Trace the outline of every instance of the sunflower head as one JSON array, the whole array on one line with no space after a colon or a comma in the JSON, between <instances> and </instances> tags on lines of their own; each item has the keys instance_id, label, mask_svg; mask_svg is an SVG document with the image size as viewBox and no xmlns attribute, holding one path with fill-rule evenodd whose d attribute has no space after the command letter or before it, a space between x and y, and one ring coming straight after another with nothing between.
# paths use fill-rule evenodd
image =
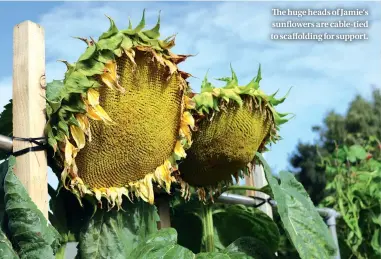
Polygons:
<instances>
[{"instance_id":1,"label":"sunflower head","mask_svg":"<svg viewBox=\"0 0 381 259\"><path fill-rule=\"evenodd\" d=\"M287 121L286 114L282 114L275 111L274 107L284 101L286 96L277 100L274 95L267 95L258 87L261 80L261 68L259 67L257 75L247 86L239 86L237 77L232 68L232 77L220 78L227 84L222 88L215 88L206 77L202 83L201 92L193 97L196 107L194 114L197 130L192 134L193 144L187 151L187 158L181 163L179 168L182 180L192 186L198 187L201 198L205 196L205 189L214 190L232 183L232 176L241 176L243 172L247 172L248 165L253 159L257 151L264 152L268 143L275 142L280 138L277 133L279 126Z\"/></svg>"},{"instance_id":2,"label":"sunflower head","mask_svg":"<svg viewBox=\"0 0 381 259\"><path fill-rule=\"evenodd\" d=\"M51 88L54 93L48 96L47 114L49 119L45 130L50 143L56 153L56 157L62 168L61 179L62 185L70 190L80 198L86 195L94 196L99 202L104 197L110 206L120 206L124 195L129 198L138 197L152 204L154 200L154 185L169 192L171 184L176 181L172 173L177 167L177 161L185 157L185 149L191 145L191 129L194 125L194 121L188 109L194 108L190 99L186 95L189 89L186 79L190 75L178 69L177 64L185 60L189 55L174 55L169 49L174 46L174 36L163 40L159 40L160 16L155 27L150 30L144 30L145 20L143 12L143 18L137 27L133 29L131 25L126 30L119 30L110 17L110 29L101 35L98 41L80 38L89 45L75 64L67 64L68 68L63 82L56 81L57 88Z\"/></svg>"}]
</instances>

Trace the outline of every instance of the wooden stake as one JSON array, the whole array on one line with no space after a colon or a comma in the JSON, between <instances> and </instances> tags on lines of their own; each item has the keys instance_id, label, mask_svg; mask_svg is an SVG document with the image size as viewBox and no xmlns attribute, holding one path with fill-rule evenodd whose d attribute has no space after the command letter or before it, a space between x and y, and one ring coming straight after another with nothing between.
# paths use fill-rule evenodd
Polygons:
<instances>
[{"instance_id":1,"label":"wooden stake","mask_svg":"<svg viewBox=\"0 0 381 259\"><path fill-rule=\"evenodd\" d=\"M254 186L254 183L253 174L249 174L251 175L245 175L245 185L248 186ZM255 196L255 191L249 190L246 191L246 196Z\"/></svg>"},{"instance_id":2,"label":"wooden stake","mask_svg":"<svg viewBox=\"0 0 381 259\"><path fill-rule=\"evenodd\" d=\"M165 197L159 197L157 200L157 205L158 213L160 218L160 222L158 225L158 229L167 228L171 227L170 216L170 210L169 199Z\"/></svg>"},{"instance_id":3,"label":"wooden stake","mask_svg":"<svg viewBox=\"0 0 381 259\"><path fill-rule=\"evenodd\" d=\"M253 176L254 186L257 188L261 188L267 185L268 184L266 179L262 165L256 165L253 171ZM271 205L266 202L266 203L260 206L259 209L266 213L270 218L273 218L272 208ZM269 197L269 196L261 192L257 192L259 191L255 192L255 196L258 197L266 199L270 198Z\"/></svg>"},{"instance_id":4,"label":"wooden stake","mask_svg":"<svg viewBox=\"0 0 381 259\"><path fill-rule=\"evenodd\" d=\"M29 138L40 137L44 136L44 127L46 122L44 110L46 106L45 98L45 53L44 30L41 26L30 21L26 21L14 26L13 53L13 135L17 137ZM16 157L15 173L25 187L33 201L48 219L47 165L46 151L38 151L36 152L30 152L20 156ZM14 140L13 145L13 152L36 145L28 142Z\"/></svg>"}]
</instances>

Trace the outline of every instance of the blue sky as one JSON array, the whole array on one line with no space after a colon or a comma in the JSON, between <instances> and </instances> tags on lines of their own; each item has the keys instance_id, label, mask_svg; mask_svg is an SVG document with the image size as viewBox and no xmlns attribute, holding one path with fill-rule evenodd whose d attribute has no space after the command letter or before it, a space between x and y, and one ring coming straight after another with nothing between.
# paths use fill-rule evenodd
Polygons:
<instances>
[{"instance_id":1,"label":"blue sky","mask_svg":"<svg viewBox=\"0 0 381 259\"><path fill-rule=\"evenodd\" d=\"M279 89L279 96L283 96L292 85L293 88L287 100L277 108L282 112L292 112L297 116L281 128L280 134L284 139L272 147L266 158L275 171L287 168L289 155L294 151L298 141L312 141L314 137L310 127L321 123L324 116L331 108L343 114L353 97L358 94L368 97L371 91L371 84L380 84L381 58L381 4L374 2L336 2L173 2L169 3L127 2L35 2L0 2L1 49L0 70L0 107L4 106L11 97L12 57L12 40L13 26L25 20L31 20L45 27L46 42L47 81L64 78L65 66L55 60L62 59L74 62L85 49L85 45L71 36L97 37L108 28L108 21L104 14L111 16L119 28L127 27L129 16L135 25L139 22L143 8L147 8L146 16L148 27L155 24L159 10L161 10L162 31L163 38L178 32L174 52L181 54L198 54L181 64L181 68L197 77L190 80L192 88L197 91L201 81L208 69L210 78L230 76L229 66L231 62L242 84L248 83L256 74L260 62L262 66L263 77L261 88L268 93L272 93ZM360 31L369 33L369 41L347 43L327 41L322 42L310 41L271 41L268 34L276 31L271 28L271 22L277 20L297 20L298 18L272 17L271 8L343 8L366 8L371 11L368 17L352 17L346 19L370 20L370 28ZM352 29L326 29L321 32L348 32ZM311 18L307 17L303 20L334 20L326 17ZM313 30L293 29L289 32L311 32Z\"/></svg>"}]
</instances>

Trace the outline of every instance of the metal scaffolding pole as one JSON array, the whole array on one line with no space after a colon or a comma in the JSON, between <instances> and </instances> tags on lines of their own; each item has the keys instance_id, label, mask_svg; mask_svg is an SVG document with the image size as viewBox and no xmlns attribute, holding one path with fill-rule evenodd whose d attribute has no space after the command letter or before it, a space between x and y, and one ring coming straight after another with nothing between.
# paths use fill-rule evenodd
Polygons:
<instances>
[{"instance_id":1,"label":"metal scaffolding pole","mask_svg":"<svg viewBox=\"0 0 381 259\"><path fill-rule=\"evenodd\" d=\"M13 147L13 143L12 138L6 136L0 135L0 150L7 152L12 152Z\"/></svg>"}]
</instances>

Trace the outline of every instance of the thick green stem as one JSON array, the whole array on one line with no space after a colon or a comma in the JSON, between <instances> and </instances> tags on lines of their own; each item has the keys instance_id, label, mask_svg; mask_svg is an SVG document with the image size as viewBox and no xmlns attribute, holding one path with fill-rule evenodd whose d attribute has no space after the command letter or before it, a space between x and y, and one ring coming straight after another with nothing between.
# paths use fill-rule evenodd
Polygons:
<instances>
[{"instance_id":1,"label":"thick green stem","mask_svg":"<svg viewBox=\"0 0 381 259\"><path fill-rule=\"evenodd\" d=\"M210 205L202 205L201 213L202 217L203 233L203 244L205 252L214 252L214 233L213 216L212 209Z\"/></svg>"},{"instance_id":2,"label":"thick green stem","mask_svg":"<svg viewBox=\"0 0 381 259\"><path fill-rule=\"evenodd\" d=\"M64 243L58 250L55 257L57 259L65 259L66 243Z\"/></svg>"}]
</instances>

